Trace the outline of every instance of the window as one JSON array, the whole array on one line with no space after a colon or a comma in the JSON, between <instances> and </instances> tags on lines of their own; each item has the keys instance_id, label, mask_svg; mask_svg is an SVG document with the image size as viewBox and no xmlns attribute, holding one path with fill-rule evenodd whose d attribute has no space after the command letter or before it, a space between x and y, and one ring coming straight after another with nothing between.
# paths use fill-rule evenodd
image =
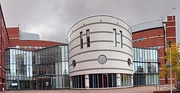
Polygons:
<instances>
[{"instance_id":1,"label":"window","mask_svg":"<svg viewBox=\"0 0 180 93\"><path fill-rule=\"evenodd\" d=\"M116 48L117 45L116 40L117 42L116 37L116 29L113 29L113 35L114 39L113 37L113 43Z\"/></svg>"},{"instance_id":2,"label":"window","mask_svg":"<svg viewBox=\"0 0 180 93\"><path fill-rule=\"evenodd\" d=\"M75 88L85 88L85 75L80 75L78 76L73 76L72 79L72 87Z\"/></svg>"},{"instance_id":3,"label":"window","mask_svg":"<svg viewBox=\"0 0 180 93\"><path fill-rule=\"evenodd\" d=\"M90 74L89 77L89 87L92 88L101 88L112 87L116 87L117 83L116 78L116 74L105 73L103 74Z\"/></svg>"},{"instance_id":4,"label":"window","mask_svg":"<svg viewBox=\"0 0 180 93\"><path fill-rule=\"evenodd\" d=\"M152 48L156 49L158 47L154 46Z\"/></svg>"},{"instance_id":5,"label":"window","mask_svg":"<svg viewBox=\"0 0 180 93\"><path fill-rule=\"evenodd\" d=\"M139 39L142 41L145 39L142 37Z\"/></svg>"},{"instance_id":6,"label":"window","mask_svg":"<svg viewBox=\"0 0 180 93\"><path fill-rule=\"evenodd\" d=\"M73 67L77 66L76 65L76 61L74 59L72 62Z\"/></svg>"},{"instance_id":7,"label":"window","mask_svg":"<svg viewBox=\"0 0 180 93\"><path fill-rule=\"evenodd\" d=\"M159 45L156 47L159 49L162 47Z\"/></svg>"},{"instance_id":8,"label":"window","mask_svg":"<svg viewBox=\"0 0 180 93\"><path fill-rule=\"evenodd\" d=\"M104 55L100 55L98 58L98 62L101 64L105 64L107 60L107 57Z\"/></svg>"},{"instance_id":9,"label":"window","mask_svg":"<svg viewBox=\"0 0 180 93\"><path fill-rule=\"evenodd\" d=\"M90 33L88 28L86 31L87 43L87 47L90 47Z\"/></svg>"},{"instance_id":10,"label":"window","mask_svg":"<svg viewBox=\"0 0 180 93\"><path fill-rule=\"evenodd\" d=\"M42 49L41 45L39 48L40 49Z\"/></svg>"},{"instance_id":11,"label":"window","mask_svg":"<svg viewBox=\"0 0 180 93\"><path fill-rule=\"evenodd\" d=\"M120 31L120 38L119 43L120 41L120 46L122 49L122 40L123 42L122 37L122 31Z\"/></svg>"},{"instance_id":12,"label":"window","mask_svg":"<svg viewBox=\"0 0 180 93\"><path fill-rule=\"evenodd\" d=\"M29 50L30 49L33 47L29 46Z\"/></svg>"},{"instance_id":13,"label":"window","mask_svg":"<svg viewBox=\"0 0 180 93\"><path fill-rule=\"evenodd\" d=\"M16 48L19 49L21 47L18 45L16 45Z\"/></svg>"},{"instance_id":14,"label":"window","mask_svg":"<svg viewBox=\"0 0 180 93\"><path fill-rule=\"evenodd\" d=\"M147 63L148 69L148 73L152 72L151 71L151 63Z\"/></svg>"},{"instance_id":15,"label":"window","mask_svg":"<svg viewBox=\"0 0 180 93\"><path fill-rule=\"evenodd\" d=\"M135 40L132 40L132 42L133 44Z\"/></svg>"},{"instance_id":16,"label":"window","mask_svg":"<svg viewBox=\"0 0 180 93\"><path fill-rule=\"evenodd\" d=\"M27 46L24 46L25 49L27 49Z\"/></svg>"},{"instance_id":17,"label":"window","mask_svg":"<svg viewBox=\"0 0 180 93\"><path fill-rule=\"evenodd\" d=\"M83 34L84 33L80 32L80 44L81 50L83 47Z\"/></svg>"},{"instance_id":18,"label":"window","mask_svg":"<svg viewBox=\"0 0 180 93\"><path fill-rule=\"evenodd\" d=\"M136 38L136 42L140 41L138 40L140 39Z\"/></svg>"},{"instance_id":19,"label":"window","mask_svg":"<svg viewBox=\"0 0 180 93\"><path fill-rule=\"evenodd\" d=\"M35 46L35 49L38 49L38 46Z\"/></svg>"}]
</instances>

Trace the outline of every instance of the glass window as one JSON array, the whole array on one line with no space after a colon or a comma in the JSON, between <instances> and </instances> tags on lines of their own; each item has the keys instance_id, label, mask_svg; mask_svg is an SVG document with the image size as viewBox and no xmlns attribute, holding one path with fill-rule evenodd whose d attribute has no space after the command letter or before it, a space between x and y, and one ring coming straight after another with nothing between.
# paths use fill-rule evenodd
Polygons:
<instances>
[{"instance_id":1,"label":"glass window","mask_svg":"<svg viewBox=\"0 0 180 93\"><path fill-rule=\"evenodd\" d=\"M136 42L134 41L136 40L132 40L132 43Z\"/></svg>"},{"instance_id":2,"label":"glass window","mask_svg":"<svg viewBox=\"0 0 180 93\"><path fill-rule=\"evenodd\" d=\"M38 46L35 46L35 49L38 49Z\"/></svg>"},{"instance_id":3,"label":"glass window","mask_svg":"<svg viewBox=\"0 0 180 93\"><path fill-rule=\"evenodd\" d=\"M27 46L24 46L25 49L27 49Z\"/></svg>"},{"instance_id":4,"label":"glass window","mask_svg":"<svg viewBox=\"0 0 180 93\"><path fill-rule=\"evenodd\" d=\"M68 50L67 46L65 46L64 51L64 59L65 59L62 63L61 48L63 47L56 46L54 47L50 47L50 48L32 51L21 50L13 49L6 50L6 70L9 74L6 73L6 80L12 82L17 81L17 84L18 82L20 86L16 88L23 89L47 89L64 88L68 88L69 86L69 79L68 72L69 74L68 63L68 53L65 53L69 51ZM8 84L6 89L15 89L11 86L11 82L9 86ZM51 84L51 87L47 87L48 84ZM37 83L39 84L35 84L35 82ZM46 77L43 76L46 75ZM33 75L34 77L34 78L32 77ZM9 54L8 52L9 50ZM63 72L63 76L62 74Z\"/></svg>"},{"instance_id":5,"label":"glass window","mask_svg":"<svg viewBox=\"0 0 180 93\"><path fill-rule=\"evenodd\" d=\"M156 49L158 47L154 46L152 48Z\"/></svg>"},{"instance_id":6,"label":"glass window","mask_svg":"<svg viewBox=\"0 0 180 93\"><path fill-rule=\"evenodd\" d=\"M29 49L33 48L31 47L33 46L29 46Z\"/></svg>"},{"instance_id":7,"label":"glass window","mask_svg":"<svg viewBox=\"0 0 180 93\"><path fill-rule=\"evenodd\" d=\"M123 45L122 35L122 31L120 31L120 35L119 39L121 40L119 40L120 44L121 49Z\"/></svg>"},{"instance_id":8,"label":"glass window","mask_svg":"<svg viewBox=\"0 0 180 93\"><path fill-rule=\"evenodd\" d=\"M156 77L158 74L158 50L154 49L150 49L138 48L133 48L134 56L134 72L133 70L134 74L134 85L146 85L157 84L158 82L158 77ZM130 79L130 76L126 75L128 76L126 77ZM136 58L140 58L140 60L138 59ZM128 83L129 84L130 84L129 80ZM144 60L141 60L142 59Z\"/></svg>"},{"instance_id":9,"label":"glass window","mask_svg":"<svg viewBox=\"0 0 180 93\"><path fill-rule=\"evenodd\" d=\"M80 32L80 46L82 50L83 47L83 32Z\"/></svg>"},{"instance_id":10,"label":"glass window","mask_svg":"<svg viewBox=\"0 0 180 93\"><path fill-rule=\"evenodd\" d=\"M159 49L162 47L159 45L156 47Z\"/></svg>"},{"instance_id":11,"label":"glass window","mask_svg":"<svg viewBox=\"0 0 180 93\"><path fill-rule=\"evenodd\" d=\"M74 76L72 77L72 85L73 85L73 88L85 88L85 83L84 82L85 82L85 76L84 75ZM90 85L94 83L91 82L91 83L89 83ZM92 75L89 76L92 79ZM93 85L92 85L93 86ZM90 86L91 87L91 86Z\"/></svg>"},{"instance_id":12,"label":"glass window","mask_svg":"<svg viewBox=\"0 0 180 93\"><path fill-rule=\"evenodd\" d=\"M18 45L15 47L18 49L21 47Z\"/></svg>"},{"instance_id":13,"label":"glass window","mask_svg":"<svg viewBox=\"0 0 180 93\"><path fill-rule=\"evenodd\" d=\"M101 88L112 87L116 87L116 83L117 85L116 80L116 74L90 74L89 77L89 84L90 88Z\"/></svg>"},{"instance_id":14,"label":"glass window","mask_svg":"<svg viewBox=\"0 0 180 93\"><path fill-rule=\"evenodd\" d=\"M136 38L136 42L140 41L138 40L140 39Z\"/></svg>"},{"instance_id":15,"label":"glass window","mask_svg":"<svg viewBox=\"0 0 180 93\"><path fill-rule=\"evenodd\" d=\"M116 29L113 29L113 44L116 48L117 45L117 41L116 34Z\"/></svg>"},{"instance_id":16,"label":"glass window","mask_svg":"<svg viewBox=\"0 0 180 93\"><path fill-rule=\"evenodd\" d=\"M39 49L42 49L41 45L40 47L39 45Z\"/></svg>"},{"instance_id":17,"label":"glass window","mask_svg":"<svg viewBox=\"0 0 180 93\"><path fill-rule=\"evenodd\" d=\"M87 43L87 47L90 47L90 30L88 28L86 31Z\"/></svg>"}]
</instances>

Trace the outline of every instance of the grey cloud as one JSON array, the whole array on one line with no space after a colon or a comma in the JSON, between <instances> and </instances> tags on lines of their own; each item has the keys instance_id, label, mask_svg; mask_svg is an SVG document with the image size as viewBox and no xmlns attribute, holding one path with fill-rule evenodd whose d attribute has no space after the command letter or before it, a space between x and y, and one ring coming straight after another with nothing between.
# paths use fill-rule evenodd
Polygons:
<instances>
[{"instance_id":1,"label":"grey cloud","mask_svg":"<svg viewBox=\"0 0 180 93\"><path fill-rule=\"evenodd\" d=\"M67 33L71 26L78 21L88 16L100 14L105 14L115 16L125 21L130 25L138 24L139 23L149 21L163 17L164 17L169 14L172 14L172 8L176 8L176 18L180 17L180 13L177 12L180 8L179 3L180 5L180 0L0 0L3 7L3 10L7 26L14 26L20 24L20 28L23 32L24 31L32 32L40 34L42 39L50 40L57 41L55 40L62 41L67 37ZM176 34L180 34L179 28L177 25L178 33ZM179 43L180 42L180 38L178 38ZM178 21L180 21L179 18Z\"/></svg>"}]
</instances>

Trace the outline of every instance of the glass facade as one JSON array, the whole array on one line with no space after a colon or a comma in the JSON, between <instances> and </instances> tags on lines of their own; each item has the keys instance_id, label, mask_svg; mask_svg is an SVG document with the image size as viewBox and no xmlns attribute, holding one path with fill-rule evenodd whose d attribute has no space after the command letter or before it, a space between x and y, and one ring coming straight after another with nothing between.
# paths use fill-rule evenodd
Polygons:
<instances>
[{"instance_id":1,"label":"glass facade","mask_svg":"<svg viewBox=\"0 0 180 93\"><path fill-rule=\"evenodd\" d=\"M52 89L69 88L69 77L68 58L68 45L64 44L60 45L59 45L41 49L33 51L22 50L16 49L7 49L6 52L6 89Z\"/></svg>"},{"instance_id":2,"label":"glass facade","mask_svg":"<svg viewBox=\"0 0 180 93\"><path fill-rule=\"evenodd\" d=\"M112 87L116 87L117 85L116 74L89 74L89 88L103 88ZM75 88L85 88L85 75L80 75L78 76L73 76L72 79L72 87Z\"/></svg>"},{"instance_id":3,"label":"glass facade","mask_svg":"<svg viewBox=\"0 0 180 93\"><path fill-rule=\"evenodd\" d=\"M73 80L72 84L73 88L85 88L85 75L78 75L80 76L76 76L72 77L72 82Z\"/></svg>"},{"instance_id":4,"label":"glass facade","mask_svg":"<svg viewBox=\"0 0 180 93\"><path fill-rule=\"evenodd\" d=\"M130 75L126 74L121 74L121 84L122 88L124 86L132 86L132 83L131 80L132 82L131 77L133 75L128 74Z\"/></svg>"},{"instance_id":5,"label":"glass facade","mask_svg":"<svg viewBox=\"0 0 180 93\"><path fill-rule=\"evenodd\" d=\"M117 84L116 79L116 74L90 74L89 77L89 87L92 88L103 88L112 87L116 87L116 82Z\"/></svg>"},{"instance_id":6,"label":"glass facade","mask_svg":"<svg viewBox=\"0 0 180 93\"><path fill-rule=\"evenodd\" d=\"M133 78L134 76L134 84L135 86L142 85L148 85L159 84L159 75L158 62L159 64L158 57L158 50L154 49L144 48L133 48L133 59L134 67L133 71L134 75Z\"/></svg>"}]
</instances>

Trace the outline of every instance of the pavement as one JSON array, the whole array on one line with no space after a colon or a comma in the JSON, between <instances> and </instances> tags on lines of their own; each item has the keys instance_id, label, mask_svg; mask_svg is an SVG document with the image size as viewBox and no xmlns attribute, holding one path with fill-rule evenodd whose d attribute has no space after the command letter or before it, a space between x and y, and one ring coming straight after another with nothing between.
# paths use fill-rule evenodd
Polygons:
<instances>
[{"instance_id":1,"label":"pavement","mask_svg":"<svg viewBox=\"0 0 180 93\"><path fill-rule=\"evenodd\" d=\"M154 93L152 92L157 90L157 92L160 88L161 92L163 90L169 90L169 86L168 85L164 86L161 85L160 87L155 85L156 86L143 86L139 87L125 88L116 88L100 89L67 89L51 90L7 90L0 92L1 93Z\"/></svg>"}]
</instances>

